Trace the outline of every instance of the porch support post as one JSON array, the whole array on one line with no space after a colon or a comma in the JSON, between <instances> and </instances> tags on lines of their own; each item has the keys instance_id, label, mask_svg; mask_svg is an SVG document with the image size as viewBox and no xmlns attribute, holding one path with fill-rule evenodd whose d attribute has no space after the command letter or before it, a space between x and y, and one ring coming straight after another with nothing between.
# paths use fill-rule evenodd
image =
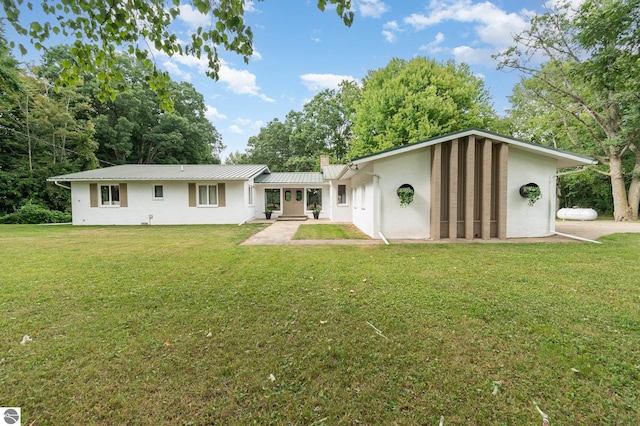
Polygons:
<instances>
[{"instance_id":1,"label":"porch support post","mask_svg":"<svg viewBox=\"0 0 640 426\"><path fill-rule=\"evenodd\" d=\"M476 146L475 139L475 135L471 135L468 139L466 154L466 172L465 195L465 238L469 240L474 239L474 210L475 196L474 198L475 190L475 152Z\"/></svg>"},{"instance_id":2,"label":"porch support post","mask_svg":"<svg viewBox=\"0 0 640 426\"><path fill-rule=\"evenodd\" d=\"M481 197L482 201L481 206L481 238L484 240L489 240L491 233L491 225L490 221L491 217L491 197L492 147L492 141L486 138L482 143L482 190Z\"/></svg>"},{"instance_id":3,"label":"porch support post","mask_svg":"<svg viewBox=\"0 0 640 426\"><path fill-rule=\"evenodd\" d=\"M451 150L449 160L449 235L449 239L453 240L457 239L458 206L458 156L459 148L458 139L453 139L451 142Z\"/></svg>"},{"instance_id":4,"label":"porch support post","mask_svg":"<svg viewBox=\"0 0 640 426\"><path fill-rule=\"evenodd\" d=\"M507 229L506 225L507 221L507 187L508 153L508 144L502 142L499 147L498 159L498 218L497 216L498 224L498 239L507 239Z\"/></svg>"},{"instance_id":5,"label":"porch support post","mask_svg":"<svg viewBox=\"0 0 640 426\"><path fill-rule=\"evenodd\" d=\"M442 169L441 165L442 157L442 149L441 144L437 144L432 148L431 175L431 194L430 199L431 209L430 234L432 240L439 240L441 235L440 231L441 211L441 177Z\"/></svg>"}]
</instances>

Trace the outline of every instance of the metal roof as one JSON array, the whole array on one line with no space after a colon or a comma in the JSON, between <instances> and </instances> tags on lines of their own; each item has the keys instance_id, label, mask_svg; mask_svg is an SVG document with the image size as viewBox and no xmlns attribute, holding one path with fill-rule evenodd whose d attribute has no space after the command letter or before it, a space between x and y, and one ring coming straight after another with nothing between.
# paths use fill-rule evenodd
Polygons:
<instances>
[{"instance_id":1,"label":"metal roof","mask_svg":"<svg viewBox=\"0 0 640 426\"><path fill-rule=\"evenodd\" d=\"M538 154L557 159L557 168L563 168L597 164L597 161L590 157L541 145L483 130L474 128L464 130L447 134L422 141L396 147L375 153L353 159L352 164L362 164L389 156L414 150L434 145L458 138L462 138L474 135L500 142L508 143L525 151L534 152Z\"/></svg>"},{"instance_id":2,"label":"metal roof","mask_svg":"<svg viewBox=\"0 0 640 426\"><path fill-rule=\"evenodd\" d=\"M47 181L64 181L68 182L81 181L159 181L174 180L178 181L191 180L223 180L227 181L238 180L247 180L262 173L270 173L267 165L149 165L131 164L129 165L121 165L86 171L51 177Z\"/></svg>"},{"instance_id":3,"label":"metal roof","mask_svg":"<svg viewBox=\"0 0 640 426\"><path fill-rule=\"evenodd\" d=\"M322 167L322 173L325 179L328 180L339 179L347 168L347 166L343 164L344 165L328 165Z\"/></svg>"},{"instance_id":4,"label":"metal roof","mask_svg":"<svg viewBox=\"0 0 640 426\"><path fill-rule=\"evenodd\" d=\"M275 172L277 173L263 174L255 178L255 183L272 184L308 184L325 183L322 173L316 172Z\"/></svg>"}]
</instances>

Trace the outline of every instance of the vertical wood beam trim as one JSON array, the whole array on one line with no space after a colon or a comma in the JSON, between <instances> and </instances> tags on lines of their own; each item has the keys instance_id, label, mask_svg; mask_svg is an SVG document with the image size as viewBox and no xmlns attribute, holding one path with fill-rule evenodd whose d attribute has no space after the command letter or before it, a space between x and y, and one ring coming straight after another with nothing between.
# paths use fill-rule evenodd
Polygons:
<instances>
[{"instance_id":1,"label":"vertical wood beam trim","mask_svg":"<svg viewBox=\"0 0 640 426\"><path fill-rule=\"evenodd\" d=\"M226 205L226 187L225 183L218 183L218 207L225 207Z\"/></svg>"},{"instance_id":2,"label":"vertical wood beam trim","mask_svg":"<svg viewBox=\"0 0 640 426\"><path fill-rule=\"evenodd\" d=\"M481 238L484 240L489 240L491 233L491 200L492 156L492 141L488 139L485 139L482 144L482 193L481 197L482 201L481 206Z\"/></svg>"},{"instance_id":3,"label":"vertical wood beam trim","mask_svg":"<svg viewBox=\"0 0 640 426\"><path fill-rule=\"evenodd\" d=\"M196 207L196 184L194 183L188 183L188 203L189 207Z\"/></svg>"},{"instance_id":4,"label":"vertical wood beam trim","mask_svg":"<svg viewBox=\"0 0 640 426\"><path fill-rule=\"evenodd\" d=\"M471 135L468 140L466 154L466 174L465 197L465 239L474 239L474 207L475 201L474 197L475 187L474 189L475 181L475 148L476 150L475 136Z\"/></svg>"},{"instance_id":5,"label":"vertical wood beam trim","mask_svg":"<svg viewBox=\"0 0 640 426\"><path fill-rule=\"evenodd\" d=\"M93 207L98 207L98 185L95 183L91 183L89 184L90 194L90 207L95 208Z\"/></svg>"},{"instance_id":6,"label":"vertical wood beam trim","mask_svg":"<svg viewBox=\"0 0 640 426\"><path fill-rule=\"evenodd\" d=\"M441 144L436 144L432 150L431 173L431 198L430 196L431 212L430 234L431 239L436 240L440 239L441 194L441 174L442 170L441 166L442 156L442 149Z\"/></svg>"},{"instance_id":7,"label":"vertical wood beam trim","mask_svg":"<svg viewBox=\"0 0 640 426\"><path fill-rule=\"evenodd\" d=\"M458 203L458 156L459 146L458 139L453 139L451 142L451 150L449 158L449 239L453 240L457 239Z\"/></svg>"},{"instance_id":8,"label":"vertical wood beam trim","mask_svg":"<svg viewBox=\"0 0 640 426\"><path fill-rule=\"evenodd\" d=\"M498 180L498 214L497 218L498 222L498 239L507 239L507 183L508 157L509 147L507 143L503 143L499 145Z\"/></svg>"},{"instance_id":9,"label":"vertical wood beam trim","mask_svg":"<svg viewBox=\"0 0 640 426\"><path fill-rule=\"evenodd\" d=\"M120 207L125 208L123 207L128 207L128 192L127 183L119 183Z\"/></svg>"}]
</instances>

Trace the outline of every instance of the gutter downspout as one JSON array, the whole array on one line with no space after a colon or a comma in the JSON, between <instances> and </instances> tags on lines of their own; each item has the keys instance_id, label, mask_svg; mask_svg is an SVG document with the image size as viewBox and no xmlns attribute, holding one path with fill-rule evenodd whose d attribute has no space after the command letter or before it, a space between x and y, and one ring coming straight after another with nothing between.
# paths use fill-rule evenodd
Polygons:
<instances>
[{"instance_id":1,"label":"gutter downspout","mask_svg":"<svg viewBox=\"0 0 640 426\"><path fill-rule=\"evenodd\" d=\"M550 211L549 217L550 219L550 233L556 235L581 241L589 242L598 244L602 244L602 242L596 241L581 237L568 234L560 233L555 230L555 212L553 208L552 209L554 203L550 203L549 209ZM572 174L580 173L586 171L588 167L584 166L581 168L576 170L572 170L564 172L557 173L550 176L549 181L549 194L554 194L555 198L556 181L557 177Z\"/></svg>"},{"instance_id":2,"label":"gutter downspout","mask_svg":"<svg viewBox=\"0 0 640 426\"><path fill-rule=\"evenodd\" d=\"M55 185L66 189L71 190L71 187L70 186L66 186L61 184L56 180L53 181Z\"/></svg>"}]
</instances>

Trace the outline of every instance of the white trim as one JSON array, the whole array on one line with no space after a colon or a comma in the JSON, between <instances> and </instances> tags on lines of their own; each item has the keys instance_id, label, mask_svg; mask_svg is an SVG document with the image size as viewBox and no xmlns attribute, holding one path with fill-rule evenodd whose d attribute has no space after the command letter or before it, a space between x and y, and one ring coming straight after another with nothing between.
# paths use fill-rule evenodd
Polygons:
<instances>
[{"instance_id":1,"label":"white trim","mask_svg":"<svg viewBox=\"0 0 640 426\"><path fill-rule=\"evenodd\" d=\"M98 198L99 204L98 202L99 207L114 208L120 208L120 183L99 183L98 186ZM105 204L102 195L102 188L108 186L109 204ZM117 204L113 204L113 200L111 200L112 196L112 187L118 187L118 199Z\"/></svg>"},{"instance_id":2,"label":"white trim","mask_svg":"<svg viewBox=\"0 0 640 426\"><path fill-rule=\"evenodd\" d=\"M157 201L163 201L164 199L164 185L162 184L158 184L154 183L151 187L152 187L152 200ZM156 187L161 187L162 195L161 197L157 197L156 194Z\"/></svg>"},{"instance_id":3,"label":"white trim","mask_svg":"<svg viewBox=\"0 0 640 426\"><path fill-rule=\"evenodd\" d=\"M207 208L218 207L219 203L219 194L218 184L196 184L197 193L196 194L197 198L196 207ZM206 187L207 189L206 194L207 192L207 203L201 203L201 198L200 187ZM215 203L210 203L209 197L210 193L210 187L215 187L215 199L216 197Z\"/></svg>"},{"instance_id":4,"label":"white trim","mask_svg":"<svg viewBox=\"0 0 640 426\"><path fill-rule=\"evenodd\" d=\"M407 152L432 146L454 139L467 137L473 135L496 141L510 144L524 150L559 159L569 160L572 164L565 167L571 167L583 165L592 165L597 164L597 161L587 157L573 154L568 152L555 150L551 148L533 144L476 129L472 129L461 132L449 134L422 142L414 143L406 146L393 149L374 155L367 156L363 158L354 160L351 165L362 165L377 160Z\"/></svg>"},{"instance_id":5,"label":"white trim","mask_svg":"<svg viewBox=\"0 0 640 426\"><path fill-rule=\"evenodd\" d=\"M347 192L347 185L345 184L337 184L336 199L336 205L340 207L344 207L349 205L348 201ZM340 186L344 187L344 197L345 201L344 203L340 203L339 198L340 200Z\"/></svg>"},{"instance_id":6,"label":"white trim","mask_svg":"<svg viewBox=\"0 0 640 426\"><path fill-rule=\"evenodd\" d=\"M283 189L285 188L279 187L275 187L271 186L273 187L264 187L263 190L264 200L263 198L264 204L263 206L266 210L267 206L267 202L266 191L269 190L278 190L279 192L279 203L280 209L276 210L272 210L273 213L277 212L281 213L282 212L283 200Z\"/></svg>"}]
</instances>

